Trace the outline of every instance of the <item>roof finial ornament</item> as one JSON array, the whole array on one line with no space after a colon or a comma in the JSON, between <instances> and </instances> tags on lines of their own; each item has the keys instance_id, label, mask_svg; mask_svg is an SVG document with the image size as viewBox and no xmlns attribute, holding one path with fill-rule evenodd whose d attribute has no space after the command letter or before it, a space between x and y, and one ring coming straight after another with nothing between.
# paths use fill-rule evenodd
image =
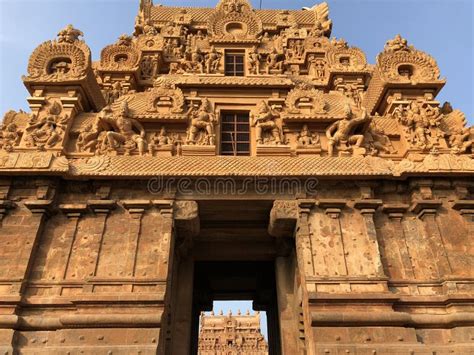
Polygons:
<instances>
[{"instance_id":1,"label":"roof finial ornament","mask_svg":"<svg viewBox=\"0 0 474 355\"><path fill-rule=\"evenodd\" d=\"M58 38L58 43L71 43L71 44L79 40L79 37L84 36L83 32L79 30L74 28L72 24L69 24L57 34Z\"/></svg>"}]
</instances>

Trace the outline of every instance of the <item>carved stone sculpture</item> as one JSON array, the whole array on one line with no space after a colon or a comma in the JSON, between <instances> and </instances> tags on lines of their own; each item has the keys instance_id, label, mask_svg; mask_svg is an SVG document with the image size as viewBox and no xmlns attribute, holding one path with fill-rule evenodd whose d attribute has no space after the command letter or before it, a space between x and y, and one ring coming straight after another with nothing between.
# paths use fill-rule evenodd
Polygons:
<instances>
[{"instance_id":1,"label":"carved stone sculpture","mask_svg":"<svg viewBox=\"0 0 474 355\"><path fill-rule=\"evenodd\" d=\"M100 151L113 150L117 151L121 147L125 148L126 151L131 151L137 148L140 155L144 155L146 151L145 131L142 125L137 120L129 118L129 111L127 101L123 101L120 106L120 112L115 118L110 110L107 106L99 115L99 120L100 130L105 132L105 137L102 139Z\"/></svg>"},{"instance_id":2,"label":"carved stone sculpture","mask_svg":"<svg viewBox=\"0 0 474 355\"><path fill-rule=\"evenodd\" d=\"M212 46L209 53L206 56L205 62L206 66L206 73L208 74L217 72L219 68L222 55L218 52L217 51L214 46Z\"/></svg>"},{"instance_id":3,"label":"carved stone sculpture","mask_svg":"<svg viewBox=\"0 0 474 355\"><path fill-rule=\"evenodd\" d=\"M459 127L454 132L449 138L449 145L451 148L452 153L456 154L460 154L465 153L470 149L472 153L474 142L474 126L470 126L472 127L467 127L463 128Z\"/></svg>"},{"instance_id":4,"label":"carved stone sculpture","mask_svg":"<svg viewBox=\"0 0 474 355\"><path fill-rule=\"evenodd\" d=\"M354 118L352 110L349 104L345 104L345 115L343 119L335 122L327 129L326 134L328 141L328 155L333 156L335 146L339 151L346 151L361 147L364 140L364 134L354 134L355 129L364 124L368 123L370 119L365 109L363 110L360 118Z\"/></svg>"},{"instance_id":5,"label":"carved stone sculpture","mask_svg":"<svg viewBox=\"0 0 474 355\"><path fill-rule=\"evenodd\" d=\"M74 28L73 25L69 24L63 29L58 33L58 43L71 43L71 44L80 39L78 38L82 36L84 36L83 32L79 30Z\"/></svg>"},{"instance_id":6,"label":"carved stone sculpture","mask_svg":"<svg viewBox=\"0 0 474 355\"><path fill-rule=\"evenodd\" d=\"M297 147L300 148L317 148L321 147L320 138L319 134L315 133L313 135L306 124L304 124L300 132L297 137Z\"/></svg>"},{"instance_id":7,"label":"carved stone sculpture","mask_svg":"<svg viewBox=\"0 0 474 355\"><path fill-rule=\"evenodd\" d=\"M268 54L267 59L267 74L269 74L273 71L278 71L276 72L281 73L284 71L285 65L284 58L284 54L278 52L276 48L273 48L271 52L271 53Z\"/></svg>"},{"instance_id":8,"label":"carved stone sculpture","mask_svg":"<svg viewBox=\"0 0 474 355\"><path fill-rule=\"evenodd\" d=\"M258 52L257 47L253 47L248 53L247 61L249 74L254 74L259 75L260 73L260 66L261 56Z\"/></svg>"},{"instance_id":9,"label":"carved stone sculpture","mask_svg":"<svg viewBox=\"0 0 474 355\"><path fill-rule=\"evenodd\" d=\"M63 139L68 117L66 116L61 116L62 108L58 102L54 102L47 110L46 115L40 116L32 114L29 124L25 131L25 145L28 147L36 147L40 149L48 148L52 148L58 144Z\"/></svg>"},{"instance_id":10,"label":"carved stone sculpture","mask_svg":"<svg viewBox=\"0 0 474 355\"><path fill-rule=\"evenodd\" d=\"M282 130L275 121L280 115L273 107L269 107L268 102L262 101L257 107L256 114L253 115L252 122L256 129L257 144L271 144L269 143L281 144L283 140L283 134ZM269 133L271 137L265 137L265 133Z\"/></svg>"},{"instance_id":11,"label":"carved stone sculpture","mask_svg":"<svg viewBox=\"0 0 474 355\"><path fill-rule=\"evenodd\" d=\"M196 111L194 107L189 108L188 114L191 118L191 124L188 130L188 134L186 142L187 144L196 145L215 145L215 141L214 126L216 122L216 117L207 98L204 98L200 106ZM202 133L200 137L198 136Z\"/></svg>"},{"instance_id":12,"label":"carved stone sculpture","mask_svg":"<svg viewBox=\"0 0 474 355\"><path fill-rule=\"evenodd\" d=\"M411 50L406 39L402 38L400 34L397 34L394 39L390 40L387 41L385 46L384 49L386 52L409 51Z\"/></svg>"},{"instance_id":13,"label":"carved stone sculpture","mask_svg":"<svg viewBox=\"0 0 474 355\"><path fill-rule=\"evenodd\" d=\"M14 123L11 123L7 124L3 124L0 131L1 137L0 144L2 149L8 152L9 152L13 151L13 147L17 145L19 143L20 137L20 132L16 124Z\"/></svg>"},{"instance_id":14,"label":"carved stone sculpture","mask_svg":"<svg viewBox=\"0 0 474 355\"><path fill-rule=\"evenodd\" d=\"M372 123L364 134L364 144L367 148L368 153L371 155L378 155L379 153L392 154L396 153L396 150L393 145L389 137L380 129L372 122Z\"/></svg>"}]
</instances>

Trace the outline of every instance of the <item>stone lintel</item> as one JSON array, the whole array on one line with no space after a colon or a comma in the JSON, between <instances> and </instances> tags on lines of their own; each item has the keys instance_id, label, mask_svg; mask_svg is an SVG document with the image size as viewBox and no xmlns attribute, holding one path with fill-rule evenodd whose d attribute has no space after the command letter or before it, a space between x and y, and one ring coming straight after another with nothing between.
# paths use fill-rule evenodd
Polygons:
<instances>
[{"instance_id":1,"label":"stone lintel","mask_svg":"<svg viewBox=\"0 0 474 355\"><path fill-rule=\"evenodd\" d=\"M112 210L116 208L117 205L115 200L91 200L87 201L87 203L90 209L91 208L94 212L95 213L108 213Z\"/></svg>"},{"instance_id":2,"label":"stone lintel","mask_svg":"<svg viewBox=\"0 0 474 355\"><path fill-rule=\"evenodd\" d=\"M174 204L174 216L178 232L183 238L189 237L193 237L198 235L200 230L200 221L199 214L198 205L196 201L176 201Z\"/></svg>"},{"instance_id":3,"label":"stone lintel","mask_svg":"<svg viewBox=\"0 0 474 355\"><path fill-rule=\"evenodd\" d=\"M27 200L23 202L25 206L26 207L34 214L50 214L51 210L52 202L54 201L50 200Z\"/></svg>"},{"instance_id":4,"label":"stone lintel","mask_svg":"<svg viewBox=\"0 0 474 355\"><path fill-rule=\"evenodd\" d=\"M422 218L424 215L429 214L436 214L438 209L442 206L442 201L436 200L419 200L414 202L413 202L409 209L409 211L414 213L418 215L419 218Z\"/></svg>"},{"instance_id":5,"label":"stone lintel","mask_svg":"<svg viewBox=\"0 0 474 355\"><path fill-rule=\"evenodd\" d=\"M87 204L62 204L58 206L60 210L69 217L79 217L83 214L87 212L88 208Z\"/></svg>"}]
</instances>

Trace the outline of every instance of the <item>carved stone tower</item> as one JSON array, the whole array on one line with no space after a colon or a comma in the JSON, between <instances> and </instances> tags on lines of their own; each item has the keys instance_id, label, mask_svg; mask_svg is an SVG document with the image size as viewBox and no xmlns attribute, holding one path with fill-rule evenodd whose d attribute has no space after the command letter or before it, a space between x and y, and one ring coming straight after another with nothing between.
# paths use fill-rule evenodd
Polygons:
<instances>
[{"instance_id":1,"label":"carved stone tower","mask_svg":"<svg viewBox=\"0 0 474 355\"><path fill-rule=\"evenodd\" d=\"M58 38L40 44L32 54L23 81L31 96L27 98L31 113L7 111L0 130L0 353L5 354L198 354L200 313L211 310L213 300L253 300L253 310L267 312L269 354L467 354L473 351L474 238L474 127L466 127L465 114L435 99L445 82L433 57L413 47L399 35L387 42L373 65L368 64L364 53L342 39L330 38L332 26L326 2L304 10L255 10L247 0L222 0L213 8L183 8L154 5L151 0L141 0L133 34L123 35L102 50L99 62L93 62L82 32L69 25L58 33Z\"/></svg>"}]
</instances>

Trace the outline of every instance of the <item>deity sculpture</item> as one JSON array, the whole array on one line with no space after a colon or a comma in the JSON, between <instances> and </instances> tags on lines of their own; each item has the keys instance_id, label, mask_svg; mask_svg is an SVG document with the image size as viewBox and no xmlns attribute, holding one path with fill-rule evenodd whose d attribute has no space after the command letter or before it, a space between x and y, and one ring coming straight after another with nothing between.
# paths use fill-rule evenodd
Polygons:
<instances>
[{"instance_id":1,"label":"deity sculpture","mask_svg":"<svg viewBox=\"0 0 474 355\"><path fill-rule=\"evenodd\" d=\"M273 48L271 52L271 53L268 54L267 61L267 74L270 74L271 70L276 70L280 72L283 72L284 68L284 55L280 53L275 49L277 48Z\"/></svg>"},{"instance_id":2,"label":"deity sculpture","mask_svg":"<svg viewBox=\"0 0 474 355\"><path fill-rule=\"evenodd\" d=\"M309 68L308 75L318 80L324 79L326 75L326 62L323 58L318 58L313 55L309 59Z\"/></svg>"},{"instance_id":3,"label":"deity sculpture","mask_svg":"<svg viewBox=\"0 0 474 355\"><path fill-rule=\"evenodd\" d=\"M354 131L360 126L369 122L370 118L365 109L363 109L362 114L360 118L355 118L350 105L346 103L345 108L345 115L343 119L335 122L326 130L326 135L328 139L328 152L329 156L333 156L334 149L336 146L340 150L347 150L356 148L360 148L364 140L364 134L354 134Z\"/></svg>"},{"instance_id":4,"label":"deity sculpture","mask_svg":"<svg viewBox=\"0 0 474 355\"><path fill-rule=\"evenodd\" d=\"M261 55L258 53L256 45L248 52L248 57L247 61L248 65L248 70L250 74L254 74L259 75L260 73L260 65Z\"/></svg>"},{"instance_id":5,"label":"deity sculpture","mask_svg":"<svg viewBox=\"0 0 474 355\"><path fill-rule=\"evenodd\" d=\"M18 144L20 139L20 132L16 124L12 122L12 123L7 124L3 124L0 132L1 136L1 148L7 152L11 152L12 151L14 146Z\"/></svg>"},{"instance_id":6,"label":"deity sculpture","mask_svg":"<svg viewBox=\"0 0 474 355\"><path fill-rule=\"evenodd\" d=\"M428 149L432 147L432 145L428 138L429 130L429 122L423 114L421 104L416 101L413 101L410 106L406 113L406 116L402 117L401 123L407 127L408 137L408 141L413 145L419 148L424 149Z\"/></svg>"},{"instance_id":7,"label":"deity sculpture","mask_svg":"<svg viewBox=\"0 0 474 355\"><path fill-rule=\"evenodd\" d=\"M192 106L188 111L188 115L192 116L191 123L189 128L186 142L187 144L208 145L215 145L215 141L214 126L216 122L216 117L212 110L210 103L206 97L202 102L198 110L196 110ZM202 132L205 134L198 140L198 136Z\"/></svg>"},{"instance_id":8,"label":"deity sculpture","mask_svg":"<svg viewBox=\"0 0 474 355\"><path fill-rule=\"evenodd\" d=\"M364 134L364 143L368 149L368 150L371 155L377 155L381 152L388 154L393 154L397 152L393 145L390 139L383 131L373 124L372 123Z\"/></svg>"},{"instance_id":9,"label":"deity sculpture","mask_svg":"<svg viewBox=\"0 0 474 355\"><path fill-rule=\"evenodd\" d=\"M106 132L104 141L102 143L102 151L106 147L116 151L121 145L125 145L128 148L138 148L139 154L144 155L146 151L145 131L142 125L137 120L129 118L129 110L127 101L123 101L120 107L120 111L117 117L113 117L110 113L111 113L110 107L106 107L99 115L99 121L101 128ZM135 128L139 133L134 132Z\"/></svg>"},{"instance_id":10,"label":"deity sculpture","mask_svg":"<svg viewBox=\"0 0 474 355\"><path fill-rule=\"evenodd\" d=\"M466 153L469 149L473 150L474 144L474 126L470 127L460 127L455 129L453 133L449 138L449 145L453 154L459 154Z\"/></svg>"},{"instance_id":11,"label":"deity sculpture","mask_svg":"<svg viewBox=\"0 0 474 355\"><path fill-rule=\"evenodd\" d=\"M151 20L148 20L143 27L143 31L145 35L154 36L158 34L158 32L156 28L153 24Z\"/></svg>"},{"instance_id":12,"label":"deity sculpture","mask_svg":"<svg viewBox=\"0 0 474 355\"><path fill-rule=\"evenodd\" d=\"M82 36L84 36L83 32L79 30L74 28L73 25L69 24L63 29L58 33L58 42L61 43L71 43L71 44L80 39L78 38Z\"/></svg>"},{"instance_id":13,"label":"deity sculpture","mask_svg":"<svg viewBox=\"0 0 474 355\"><path fill-rule=\"evenodd\" d=\"M257 112L256 115L253 115L252 123L256 128L257 144L263 144L271 140L264 140L264 135L266 132L270 133L273 140L275 144L281 144L283 140L283 134L282 130L274 120L280 116L274 107L269 107L266 101L262 101L257 108Z\"/></svg>"},{"instance_id":14,"label":"deity sculpture","mask_svg":"<svg viewBox=\"0 0 474 355\"><path fill-rule=\"evenodd\" d=\"M151 142L156 146L160 146L167 145L171 144L171 140L167 133L166 128L163 126L160 130L160 132L155 132L153 136L151 138Z\"/></svg>"},{"instance_id":15,"label":"deity sculpture","mask_svg":"<svg viewBox=\"0 0 474 355\"><path fill-rule=\"evenodd\" d=\"M27 147L37 147L41 149L46 148L51 148L61 141L64 135L65 130L68 117L67 116L61 117L60 114L62 110L61 106L56 102L48 108L46 115L38 119L37 115L32 115L28 126L25 130L26 135L25 140Z\"/></svg>"},{"instance_id":16,"label":"deity sculpture","mask_svg":"<svg viewBox=\"0 0 474 355\"><path fill-rule=\"evenodd\" d=\"M212 46L209 53L206 56L205 62L206 66L206 74L215 73L219 68L221 58L221 54L216 50L214 46Z\"/></svg>"},{"instance_id":17,"label":"deity sculpture","mask_svg":"<svg viewBox=\"0 0 474 355\"><path fill-rule=\"evenodd\" d=\"M318 133L313 134L311 133L306 124L304 124L300 132L297 137L297 144L298 148L320 147L320 137Z\"/></svg>"}]
</instances>

